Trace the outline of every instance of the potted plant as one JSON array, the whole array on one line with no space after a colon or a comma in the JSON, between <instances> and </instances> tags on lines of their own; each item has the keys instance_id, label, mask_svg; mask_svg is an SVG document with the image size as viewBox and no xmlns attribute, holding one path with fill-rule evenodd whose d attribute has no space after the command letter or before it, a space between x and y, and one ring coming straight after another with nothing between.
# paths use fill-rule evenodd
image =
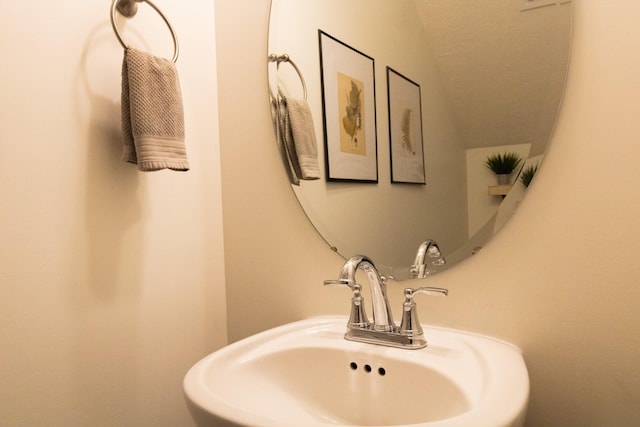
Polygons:
<instances>
[{"instance_id":1,"label":"potted plant","mask_svg":"<svg viewBox=\"0 0 640 427\"><path fill-rule=\"evenodd\" d=\"M522 161L521 157L516 153L510 152L506 152L503 154L494 154L486 158L485 164L489 169L495 173L498 179L498 185L509 184L511 174Z\"/></svg>"},{"instance_id":2,"label":"potted plant","mask_svg":"<svg viewBox=\"0 0 640 427\"><path fill-rule=\"evenodd\" d=\"M522 184L526 187L528 187L535 174L536 173L538 168L538 164L534 164L536 165L531 165L525 168L522 172L520 176L520 180Z\"/></svg>"}]
</instances>

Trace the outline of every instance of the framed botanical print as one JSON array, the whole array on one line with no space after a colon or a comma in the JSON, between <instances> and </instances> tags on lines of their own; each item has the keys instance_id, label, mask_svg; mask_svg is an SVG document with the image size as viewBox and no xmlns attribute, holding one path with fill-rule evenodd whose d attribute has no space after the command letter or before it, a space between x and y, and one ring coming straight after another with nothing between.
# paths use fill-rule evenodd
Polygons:
<instances>
[{"instance_id":1,"label":"framed botanical print","mask_svg":"<svg viewBox=\"0 0 640 427\"><path fill-rule=\"evenodd\" d=\"M423 145L422 111L421 104L421 91L419 85L391 68L387 67L388 110L389 118L389 132L391 167L391 183L407 183L426 184Z\"/></svg>"},{"instance_id":2,"label":"framed botanical print","mask_svg":"<svg viewBox=\"0 0 640 427\"><path fill-rule=\"evenodd\" d=\"M378 182L375 92L374 59L353 48L319 29L319 35L323 113L324 141L326 176L328 181Z\"/></svg>"}]
</instances>

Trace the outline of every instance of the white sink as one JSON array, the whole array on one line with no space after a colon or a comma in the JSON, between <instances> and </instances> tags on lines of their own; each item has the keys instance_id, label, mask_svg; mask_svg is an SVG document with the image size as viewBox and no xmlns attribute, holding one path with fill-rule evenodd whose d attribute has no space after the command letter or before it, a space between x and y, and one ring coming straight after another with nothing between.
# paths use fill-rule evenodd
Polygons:
<instances>
[{"instance_id":1,"label":"white sink","mask_svg":"<svg viewBox=\"0 0 640 427\"><path fill-rule=\"evenodd\" d=\"M292 323L266 331L230 345L205 357L191 368L184 379L184 390L189 409L198 426L217 426L303 427L336 426L515 427L523 425L529 392L528 374L520 351L510 344L488 337L451 329L423 326L428 347L418 350L406 350L344 340L347 317L325 316Z\"/></svg>"}]
</instances>

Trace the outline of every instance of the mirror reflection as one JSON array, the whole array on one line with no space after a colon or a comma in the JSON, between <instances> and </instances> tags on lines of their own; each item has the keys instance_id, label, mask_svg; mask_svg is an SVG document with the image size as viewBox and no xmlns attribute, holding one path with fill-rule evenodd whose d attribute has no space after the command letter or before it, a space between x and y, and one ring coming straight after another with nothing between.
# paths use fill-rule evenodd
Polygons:
<instances>
[{"instance_id":1,"label":"mirror reflection","mask_svg":"<svg viewBox=\"0 0 640 427\"><path fill-rule=\"evenodd\" d=\"M519 204L551 138L565 83L571 32L571 2L564 0L479 0L472 2L451 0L272 0L268 54L288 55L296 66L278 61L268 63L271 96L305 101L313 121L313 132L317 146L319 175L291 185L306 215L331 248L347 258L360 253L370 257L382 273L403 280L415 276L411 269L420 245L426 241L435 241L446 261L426 268L427 275L452 266L476 252L502 227ZM372 60L373 88L363 92L373 101L366 120L372 122L378 181L368 182L327 179L327 153L333 142L328 128L341 119L330 114L326 105L343 94L323 92L328 68L333 73L339 66L321 64L320 39L322 32ZM393 139L389 114L388 67L419 87L421 110L415 117L420 123L425 183L392 182L391 160ZM490 157L505 156L521 159L503 183L488 165Z\"/></svg>"}]
</instances>

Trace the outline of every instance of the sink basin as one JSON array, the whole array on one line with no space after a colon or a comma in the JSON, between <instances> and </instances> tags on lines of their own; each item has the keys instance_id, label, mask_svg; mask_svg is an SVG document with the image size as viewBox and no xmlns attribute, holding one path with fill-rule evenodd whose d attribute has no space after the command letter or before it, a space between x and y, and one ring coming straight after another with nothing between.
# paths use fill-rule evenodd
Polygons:
<instances>
[{"instance_id":1,"label":"sink basin","mask_svg":"<svg viewBox=\"0 0 640 427\"><path fill-rule=\"evenodd\" d=\"M348 318L340 316L323 316L292 323L263 332L230 345L203 358L190 369L184 380L185 397L191 414L198 426L249 426L272 427L367 426L484 427L522 426L528 401L529 383L527 371L520 351L510 344L488 337L452 329L424 326L428 347L416 351L349 341L343 338Z\"/></svg>"}]
</instances>

